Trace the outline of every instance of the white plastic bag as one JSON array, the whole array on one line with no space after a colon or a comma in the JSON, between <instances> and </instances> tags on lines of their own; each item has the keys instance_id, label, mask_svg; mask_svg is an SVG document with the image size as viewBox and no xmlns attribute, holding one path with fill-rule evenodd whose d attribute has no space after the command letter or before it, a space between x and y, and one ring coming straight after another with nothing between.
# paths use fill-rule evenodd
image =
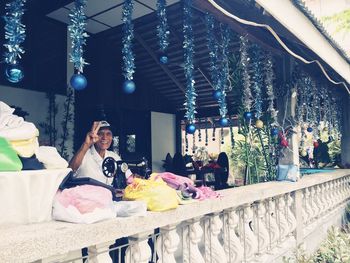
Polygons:
<instances>
[{"instance_id":1,"label":"white plastic bag","mask_svg":"<svg viewBox=\"0 0 350 263\"><path fill-rule=\"evenodd\" d=\"M117 217L116 216L116 211L112 199L112 195L110 191L102 187L89 185L82 185L60 191L58 191L54 199L53 206L53 212L52 216L54 220L76 223L83 223L87 224Z\"/></svg>"},{"instance_id":2,"label":"white plastic bag","mask_svg":"<svg viewBox=\"0 0 350 263\"><path fill-rule=\"evenodd\" d=\"M117 202L114 202L117 217L121 217L140 216L144 216L146 215L147 207L147 203L143 201L121 201Z\"/></svg>"}]
</instances>

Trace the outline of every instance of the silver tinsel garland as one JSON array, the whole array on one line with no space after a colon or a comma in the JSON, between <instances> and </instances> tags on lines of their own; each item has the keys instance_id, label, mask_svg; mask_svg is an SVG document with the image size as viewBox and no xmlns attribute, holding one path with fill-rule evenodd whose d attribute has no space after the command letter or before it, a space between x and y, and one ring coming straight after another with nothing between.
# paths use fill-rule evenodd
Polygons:
<instances>
[{"instance_id":1,"label":"silver tinsel garland","mask_svg":"<svg viewBox=\"0 0 350 263\"><path fill-rule=\"evenodd\" d=\"M242 104L245 112L250 112L251 110L252 102L251 83L249 73L249 67L250 59L248 53L248 40L245 36L241 36L240 39L240 51L241 55L240 62L242 70L243 89Z\"/></svg>"}]
</instances>

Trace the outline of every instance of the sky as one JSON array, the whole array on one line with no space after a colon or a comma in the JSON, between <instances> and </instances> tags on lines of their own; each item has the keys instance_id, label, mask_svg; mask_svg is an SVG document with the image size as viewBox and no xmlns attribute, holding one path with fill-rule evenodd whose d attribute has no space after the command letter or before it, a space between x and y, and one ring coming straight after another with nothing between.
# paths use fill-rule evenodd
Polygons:
<instances>
[{"instance_id":1,"label":"sky","mask_svg":"<svg viewBox=\"0 0 350 263\"><path fill-rule=\"evenodd\" d=\"M304 3L315 16L316 17L321 20L323 16L324 17L331 16L346 10L350 9L350 0L304 0ZM342 31L336 33L336 23L324 22L322 23L327 31L333 38L347 53L350 57L350 32Z\"/></svg>"}]
</instances>

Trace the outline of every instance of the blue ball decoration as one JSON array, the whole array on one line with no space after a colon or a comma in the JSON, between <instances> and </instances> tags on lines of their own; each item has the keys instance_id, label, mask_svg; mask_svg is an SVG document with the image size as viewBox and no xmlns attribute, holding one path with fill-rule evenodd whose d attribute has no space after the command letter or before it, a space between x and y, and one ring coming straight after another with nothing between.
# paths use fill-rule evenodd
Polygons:
<instances>
[{"instance_id":1,"label":"blue ball decoration","mask_svg":"<svg viewBox=\"0 0 350 263\"><path fill-rule=\"evenodd\" d=\"M125 81L124 82L122 87L124 92L124 93L128 94L132 94L135 90L136 88L135 83L131 80L127 80Z\"/></svg>"},{"instance_id":2,"label":"blue ball decoration","mask_svg":"<svg viewBox=\"0 0 350 263\"><path fill-rule=\"evenodd\" d=\"M82 90L86 88L87 84L87 80L84 75L80 74L75 74L71 77L70 81L70 85L76 90Z\"/></svg>"},{"instance_id":3,"label":"blue ball decoration","mask_svg":"<svg viewBox=\"0 0 350 263\"><path fill-rule=\"evenodd\" d=\"M191 123L186 125L186 129L187 133L192 134L194 134L196 130L196 128L194 124Z\"/></svg>"},{"instance_id":4,"label":"blue ball decoration","mask_svg":"<svg viewBox=\"0 0 350 263\"><path fill-rule=\"evenodd\" d=\"M168 64L169 60L167 55L163 53L159 56L159 60L161 64Z\"/></svg>"},{"instance_id":5,"label":"blue ball decoration","mask_svg":"<svg viewBox=\"0 0 350 263\"><path fill-rule=\"evenodd\" d=\"M219 122L222 127L223 125L223 127L228 125L229 123L228 119L226 118L220 118Z\"/></svg>"},{"instance_id":6,"label":"blue ball decoration","mask_svg":"<svg viewBox=\"0 0 350 263\"><path fill-rule=\"evenodd\" d=\"M252 113L250 112L245 112L243 116L244 116L245 120L249 120L252 119Z\"/></svg>"},{"instance_id":7,"label":"blue ball decoration","mask_svg":"<svg viewBox=\"0 0 350 263\"><path fill-rule=\"evenodd\" d=\"M277 136L279 132L278 128L272 128L271 131L271 135L273 136Z\"/></svg>"},{"instance_id":8,"label":"blue ball decoration","mask_svg":"<svg viewBox=\"0 0 350 263\"><path fill-rule=\"evenodd\" d=\"M217 100L219 100L222 96L222 92L219 90L215 90L213 93L213 98Z\"/></svg>"},{"instance_id":9,"label":"blue ball decoration","mask_svg":"<svg viewBox=\"0 0 350 263\"><path fill-rule=\"evenodd\" d=\"M7 66L5 73L7 80L12 83L16 83L20 82L23 78L24 77L24 73L23 69L20 65L16 64L11 64Z\"/></svg>"},{"instance_id":10,"label":"blue ball decoration","mask_svg":"<svg viewBox=\"0 0 350 263\"><path fill-rule=\"evenodd\" d=\"M308 127L307 130L310 134L313 130L313 128L312 127Z\"/></svg>"}]
</instances>

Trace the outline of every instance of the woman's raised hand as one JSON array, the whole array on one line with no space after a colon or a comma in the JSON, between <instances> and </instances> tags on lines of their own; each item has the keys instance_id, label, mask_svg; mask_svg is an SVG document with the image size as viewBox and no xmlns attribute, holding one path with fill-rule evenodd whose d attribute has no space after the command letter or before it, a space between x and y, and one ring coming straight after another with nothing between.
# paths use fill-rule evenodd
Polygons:
<instances>
[{"instance_id":1,"label":"woman's raised hand","mask_svg":"<svg viewBox=\"0 0 350 263\"><path fill-rule=\"evenodd\" d=\"M96 120L93 124L91 129L90 132L88 132L86 136L85 141L84 143L89 147L95 143L99 140L98 132L100 128L101 124L101 122L96 122Z\"/></svg>"}]
</instances>

